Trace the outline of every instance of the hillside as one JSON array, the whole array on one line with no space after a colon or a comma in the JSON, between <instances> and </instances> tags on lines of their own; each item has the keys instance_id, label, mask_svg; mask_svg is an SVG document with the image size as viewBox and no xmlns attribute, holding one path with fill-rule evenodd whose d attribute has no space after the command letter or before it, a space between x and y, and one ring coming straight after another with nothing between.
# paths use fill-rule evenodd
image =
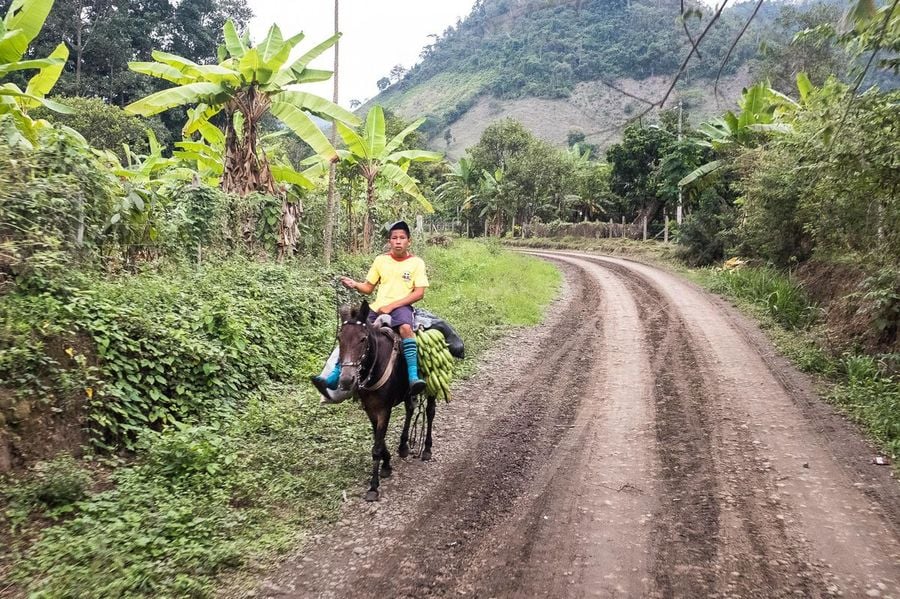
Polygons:
<instances>
[{"instance_id":1,"label":"hillside","mask_svg":"<svg viewBox=\"0 0 900 599\"><path fill-rule=\"evenodd\" d=\"M407 117L428 116L424 129L432 147L456 157L477 140L487 124L509 115L521 121L538 136L561 145L571 131L586 133L586 141L604 146L616 138L623 123L644 109L645 104L610 87L607 83L635 95L658 102L691 47L679 18L681 3L671 0L656 2L645 0L478 0L469 16L444 32L422 52L422 61L373 100ZM751 66L762 42L783 44L789 33L774 26L780 6L765 2L722 70L718 102L713 95L713 82L733 40L749 17L756 3L743 3L727 9L700 45L701 56L695 57L665 107L675 107L681 99L694 121L721 112L751 79ZM712 10L705 6L702 17L692 16L686 25L695 39L712 17Z\"/></svg>"}]
</instances>

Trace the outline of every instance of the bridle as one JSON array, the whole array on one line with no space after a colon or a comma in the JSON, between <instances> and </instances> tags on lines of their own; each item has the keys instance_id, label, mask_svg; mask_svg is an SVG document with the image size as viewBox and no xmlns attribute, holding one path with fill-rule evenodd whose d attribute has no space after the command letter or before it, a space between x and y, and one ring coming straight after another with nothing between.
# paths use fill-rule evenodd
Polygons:
<instances>
[{"instance_id":1,"label":"bridle","mask_svg":"<svg viewBox=\"0 0 900 599\"><path fill-rule=\"evenodd\" d=\"M378 390L386 384L392 374L399 347L399 336L392 332L393 344L390 356L379 380L373 384L371 380L375 373L373 357L370 361L369 356L372 346L371 337L373 333L368 323L355 320L346 320L341 323L341 329L346 325L355 325L362 326L365 332L365 348L357 361L341 361L341 367L357 367L356 373L357 385L360 390L372 392ZM369 371L364 380L360 381L361 372L368 361Z\"/></svg>"},{"instance_id":2,"label":"bridle","mask_svg":"<svg viewBox=\"0 0 900 599\"><path fill-rule=\"evenodd\" d=\"M367 360L371 345L369 327L367 323L356 320L346 320L341 323L340 329L347 325L355 325L362 326L365 332L365 348L357 361L341 361L341 367L355 367L359 370ZM359 371L357 371L357 378L359 375Z\"/></svg>"}]
</instances>

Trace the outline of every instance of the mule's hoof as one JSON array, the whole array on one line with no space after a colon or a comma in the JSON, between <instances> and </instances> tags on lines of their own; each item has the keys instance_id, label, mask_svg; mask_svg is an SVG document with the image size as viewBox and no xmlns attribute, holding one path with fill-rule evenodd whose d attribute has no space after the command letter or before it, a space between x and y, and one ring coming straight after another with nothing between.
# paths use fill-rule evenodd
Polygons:
<instances>
[{"instance_id":1,"label":"mule's hoof","mask_svg":"<svg viewBox=\"0 0 900 599\"><path fill-rule=\"evenodd\" d=\"M382 467L380 471L380 476L383 478L388 478L392 475L393 471L392 468L386 468Z\"/></svg>"},{"instance_id":2,"label":"mule's hoof","mask_svg":"<svg viewBox=\"0 0 900 599\"><path fill-rule=\"evenodd\" d=\"M421 459L423 461L430 461L432 457L432 453L431 450L425 450L422 452Z\"/></svg>"},{"instance_id":3,"label":"mule's hoof","mask_svg":"<svg viewBox=\"0 0 900 599\"><path fill-rule=\"evenodd\" d=\"M398 454L400 458L407 458L409 455L410 451L408 446L406 445L402 445L404 446L400 446L398 450Z\"/></svg>"},{"instance_id":4,"label":"mule's hoof","mask_svg":"<svg viewBox=\"0 0 900 599\"><path fill-rule=\"evenodd\" d=\"M371 490L366 493L365 498L366 502L371 502L378 501L379 497L379 492L376 490Z\"/></svg>"}]
</instances>

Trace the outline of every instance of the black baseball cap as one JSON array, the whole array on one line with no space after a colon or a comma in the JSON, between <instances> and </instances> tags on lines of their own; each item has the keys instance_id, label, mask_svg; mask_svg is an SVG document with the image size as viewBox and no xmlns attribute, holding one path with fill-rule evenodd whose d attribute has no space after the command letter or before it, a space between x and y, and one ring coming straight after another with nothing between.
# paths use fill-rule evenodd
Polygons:
<instances>
[{"instance_id":1,"label":"black baseball cap","mask_svg":"<svg viewBox=\"0 0 900 599\"><path fill-rule=\"evenodd\" d=\"M401 230L406 232L408 238L410 236L410 229L407 223L403 220L399 220L391 224L388 229L388 236L390 236L390 233L395 230Z\"/></svg>"}]
</instances>

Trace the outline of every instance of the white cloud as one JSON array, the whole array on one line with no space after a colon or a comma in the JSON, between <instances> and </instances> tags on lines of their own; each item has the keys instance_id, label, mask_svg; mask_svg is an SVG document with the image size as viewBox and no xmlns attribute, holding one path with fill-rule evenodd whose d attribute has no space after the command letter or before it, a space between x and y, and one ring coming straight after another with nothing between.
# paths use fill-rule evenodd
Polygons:
<instances>
[{"instance_id":1,"label":"white cloud","mask_svg":"<svg viewBox=\"0 0 900 599\"><path fill-rule=\"evenodd\" d=\"M428 34L439 34L470 13L474 0L340 0L340 29L343 34L340 43L339 103L347 107L351 99L365 100L377 94L376 80L386 76L393 65L400 64L407 68L418 62L421 49L433 41ZM292 2L269 0L247 0L255 16L250 25L251 36L257 42L263 39L269 27L275 22L286 37L302 31L307 35L299 47L299 53L304 52L332 35L334 28L334 0L299 0ZM331 99L333 83L330 81L308 86L307 90ZM315 68L331 69L333 65L333 54L328 52L312 64Z\"/></svg>"}]
</instances>

